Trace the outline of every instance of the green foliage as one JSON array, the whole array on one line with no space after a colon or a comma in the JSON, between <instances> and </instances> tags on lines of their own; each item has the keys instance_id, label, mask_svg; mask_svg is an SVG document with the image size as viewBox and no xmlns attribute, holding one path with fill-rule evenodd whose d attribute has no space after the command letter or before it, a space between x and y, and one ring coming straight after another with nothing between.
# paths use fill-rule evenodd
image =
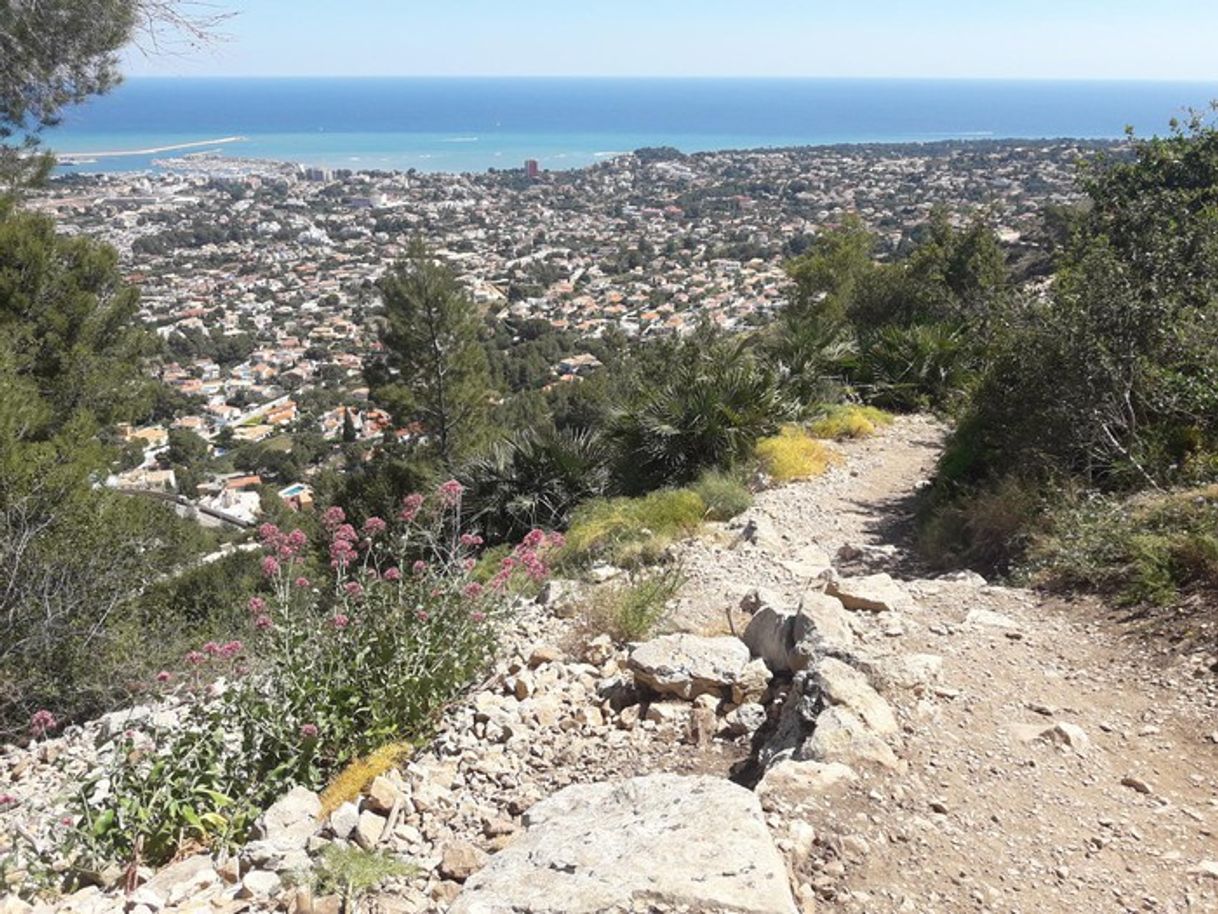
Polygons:
<instances>
[{"instance_id":1,"label":"green foliage","mask_svg":"<svg viewBox=\"0 0 1218 914\"><path fill-rule=\"evenodd\" d=\"M801 317L814 314L832 323L844 321L853 307L858 287L875 269L872 258L878 241L857 215L849 214L841 225L822 232L806 254L789 262L786 270L796 285L796 301L791 310Z\"/></svg>"},{"instance_id":2,"label":"green foliage","mask_svg":"<svg viewBox=\"0 0 1218 914\"><path fill-rule=\"evenodd\" d=\"M330 844L322 853L320 862L313 874L313 884L316 892L322 895L337 894L341 896L348 912L355 912L360 898L368 892L378 888L387 880L412 876L419 872L418 867L404 862L388 852L364 850L356 846L340 847Z\"/></svg>"},{"instance_id":3,"label":"green foliage","mask_svg":"<svg viewBox=\"0 0 1218 914\"><path fill-rule=\"evenodd\" d=\"M153 351L152 338L137 325L135 292L121 282L114 250L93 241L57 235L50 220L0 207L0 581L0 731L12 736L24 732L31 711L47 707L63 721L102 710L128 694L132 680L141 680L160 656L161 630L147 626L137 597L152 584L205 547L210 537L162 506L95 487L95 480L108 469L116 453L102 444L98 434L111 423L138 418L150 406L153 387L143 371L144 356Z\"/></svg>"},{"instance_id":4,"label":"green foliage","mask_svg":"<svg viewBox=\"0 0 1218 914\"><path fill-rule=\"evenodd\" d=\"M707 507L695 492L687 489L667 489L636 498L624 497L593 500L582 505L574 512L564 545L556 559L562 566L577 568L601 559L626 568L657 563L671 543L696 531L706 516Z\"/></svg>"},{"instance_id":5,"label":"green foliage","mask_svg":"<svg viewBox=\"0 0 1218 914\"><path fill-rule=\"evenodd\" d=\"M391 526L373 517L357 532L335 508L325 514L335 572L317 587L301 577L307 537L266 524L260 531L266 551L262 564L270 594L250 602L251 640L208 644L187 656L182 686L195 697L183 724L168 734L144 733L138 725L106 776L113 787L101 804L82 803L82 825L77 836L93 860L129 860L138 841L153 864L172 857L185 841L222 845L241 840L257 813L294 784L320 790L333 772L381 747L426 732L438 710L457 695L490 659L500 618L509 609L509 581L522 574L538 581L545 573L546 536L537 531L518 547L487 586L472 583L464 569L478 540L459 536L460 487L450 482L429 499L412 498L403 503L403 518ZM228 684L205 698L210 683L222 675ZM88 796L95 785L85 784L81 796Z\"/></svg>"},{"instance_id":6,"label":"green foliage","mask_svg":"<svg viewBox=\"0 0 1218 914\"><path fill-rule=\"evenodd\" d=\"M1184 588L1210 582L1213 539L1209 513L1156 497L1146 506L1124 500L1127 493L1213 480L1218 442L1218 311L1218 130L1196 118L1167 137L1133 142L1131 157L1093 162L1084 176L1089 203L1076 214L1049 294L1006 311L1000 324L987 326L986 361L965 402L962 417L943 458L926 538L935 552L949 541L957 552L999 565L1027 550L1033 567L1048 580L1113 592L1130 601L1162 602ZM1090 494L1064 499L1058 493L1079 491ZM1029 494L1036 487L1049 494L1036 499Z\"/></svg>"},{"instance_id":7,"label":"green foliage","mask_svg":"<svg viewBox=\"0 0 1218 914\"><path fill-rule=\"evenodd\" d=\"M959 326L937 323L884 327L867 337L860 355L856 377L859 387L874 404L890 409L910 411L952 406L964 393L972 379L972 360L966 341L966 331Z\"/></svg>"},{"instance_id":8,"label":"green foliage","mask_svg":"<svg viewBox=\"0 0 1218 914\"><path fill-rule=\"evenodd\" d=\"M857 370L858 346L853 327L845 319L824 317L814 311L793 307L786 310L763 341L764 354L776 368L782 390L800 404L810 404L838 399L848 378Z\"/></svg>"},{"instance_id":9,"label":"green foliage","mask_svg":"<svg viewBox=\"0 0 1218 914\"><path fill-rule=\"evenodd\" d=\"M769 348L805 403L833 399L833 382L853 384L870 401L887 408L905 410L951 407L968 384L1010 302L1010 280L1001 248L992 230L980 217L964 228L954 229L943 212L936 212L926 227L923 239L904 256L885 263L871 259L878 242L856 219L819 237L808 252L790 263L787 270L796 282L796 296Z\"/></svg>"},{"instance_id":10,"label":"green foliage","mask_svg":"<svg viewBox=\"0 0 1218 914\"><path fill-rule=\"evenodd\" d=\"M375 397L390 408L400 423L420 422L443 464L450 468L474 450L486 435L490 387L486 353L479 339L481 321L478 309L462 289L453 270L435 260L420 239L413 240L406 256L377 282L384 306L381 336L385 354L370 362L365 371Z\"/></svg>"},{"instance_id":11,"label":"green foliage","mask_svg":"<svg viewBox=\"0 0 1218 914\"><path fill-rule=\"evenodd\" d=\"M1187 591L1218 589L1218 489L1213 486L1165 494L1144 494L1129 498L1093 497L1075 501L1056 512L1052 528L1032 542L1024 569L1036 580L1053 587L1094 591L1109 595L1126 604L1168 604Z\"/></svg>"},{"instance_id":12,"label":"green foliage","mask_svg":"<svg viewBox=\"0 0 1218 914\"><path fill-rule=\"evenodd\" d=\"M1037 485L1012 476L981 485L959 489L940 489L951 494L932 493L929 502L923 506L923 520L918 535L919 552L933 565L940 568L965 567L986 573L1007 572L1024 557L1032 538L1047 522L1046 514L1051 507Z\"/></svg>"},{"instance_id":13,"label":"green foliage","mask_svg":"<svg viewBox=\"0 0 1218 914\"><path fill-rule=\"evenodd\" d=\"M727 521L747 510L753 503L753 495L737 474L718 470L710 470L703 473L691 488L705 505L707 519L715 521Z\"/></svg>"},{"instance_id":14,"label":"green foliage","mask_svg":"<svg viewBox=\"0 0 1218 914\"><path fill-rule=\"evenodd\" d=\"M460 476L466 487L465 505L472 523L493 541L518 539L534 528L565 529L576 504L604 495L609 483L609 452L597 434L586 431L548 431L523 431L492 446L488 453L468 463Z\"/></svg>"},{"instance_id":15,"label":"green foliage","mask_svg":"<svg viewBox=\"0 0 1218 914\"><path fill-rule=\"evenodd\" d=\"M640 572L624 582L612 582L596 590L591 599L585 619L586 626L597 633L609 634L617 643L640 641L652 635L663 622L668 610L668 604L676 596L685 581L680 569L674 566Z\"/></svg>"},{"instance_id":16,"label":"green foliage","mask_svg":"<svg viewBox=\"0 0 1218 914\"><path fill-rule=\"evenodd\" d=\"M773 432L784 418L792 417L797 408L780 389L776 375L743 340L731 340L703 334L668 346L663 369L640 376L610 419L608 435L617 450L615 475L622 490L632 493L692 482L706 468L726 468L749 455L758 439Z\"/></svg>"},{"instance_id":17,"label":"green foliage","mask_svg":"<svg viewBox=\"0 0 1218 914\"><path fill-rule=\"evenodd\" d=\"M58 123L63 108L108 90L118 81L117 52L130 38L135 27L138 4L129 0L51 0L37 3L7 3L0 7L0 76L0 142L22 134L35 137L45 127ZM46 177L48 163L39 157L22 158L37 149L35 141L16 145L0 144L0 186L16 187Z\"/></svg>"}]
</instances>

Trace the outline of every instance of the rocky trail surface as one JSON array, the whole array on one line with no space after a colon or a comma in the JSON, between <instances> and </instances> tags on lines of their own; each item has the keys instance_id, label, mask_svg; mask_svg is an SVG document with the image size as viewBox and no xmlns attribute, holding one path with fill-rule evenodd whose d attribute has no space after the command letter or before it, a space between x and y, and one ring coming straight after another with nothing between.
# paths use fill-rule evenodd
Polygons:
<instances>
[{"instance_id":1,"label":"rocky trail surface","mask_svg":"<svg viewBox=\"0 0 1218 914\"><path fill-rule=\"evenodd\" d=\"M379 777L355 800L329 811L307 790L292 791L265 815L255 840L228 860L193 856L142 877L130 896L116 884L89 887L53 905L76 914L274 911L338 914L341 900L291 884L331 844L385 849L415 864L418 873L387 882L360 910L385 914L546 914L657 912L776 914L1218 912L1218 692L1211 654L1182 654L1127 627L1097 604L1061 605L1030 591L991 585L972 573L929 577L908 553L912 498L935 465L943 430L929 419L901 418L881 436L842 445L843 463L821 478L763 491L746 514L674 549L687 578L663 633L642 644L618 645L589 633L580 613L592 585L555 580L536 603L523 604L492 677L450 712L434 743L401 768ZM106 760L113 733L130 726L173 725L173 706L126 712L28 750L8 749L0 760L0 788L11 798L0 827L49 843L71 785ZM13 898L0 901L0 913L29 911Z\"/></svg>"}]
</instances>

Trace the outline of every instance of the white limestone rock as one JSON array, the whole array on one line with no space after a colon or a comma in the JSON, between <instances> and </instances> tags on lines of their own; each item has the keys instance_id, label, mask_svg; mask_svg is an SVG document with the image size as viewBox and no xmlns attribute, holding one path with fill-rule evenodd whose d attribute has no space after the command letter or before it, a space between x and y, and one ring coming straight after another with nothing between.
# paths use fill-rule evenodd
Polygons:
<instances>
[{"instance_id":1,"label":"white limestone rock","mask_svg":"<svg viewBox=\"0 0 1218 914\"><path fill-rule=\"evenodd\" d=\"M658 774L623 781L571 786L533 807L525 817L526 831L469 879L449 914L591 914L639 903L683 905L693 910L714 909L753 914L796 914L783 859L775 847L755 794L722 778Z\"/></svg>"}]
</instances>

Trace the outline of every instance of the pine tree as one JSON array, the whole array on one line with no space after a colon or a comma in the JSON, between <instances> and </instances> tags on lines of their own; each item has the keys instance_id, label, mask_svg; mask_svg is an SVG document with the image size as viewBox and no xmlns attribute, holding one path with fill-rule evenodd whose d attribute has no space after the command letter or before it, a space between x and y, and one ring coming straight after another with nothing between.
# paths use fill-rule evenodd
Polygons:
<instances>
[{"instance_id":1,"label":"pine tree","mask_svg":"<svg viewBox=\"0 0 1218 914\"><path fill-rule=\"evenodd\" d=\"M453 270L433 258L422 241L415 239L407 253L378 283L385 310L380 336L385 351L367 365L367 376L375 398L391 410L399 423L419 422L444 465L451 470L459 460L470 453L487 435L490 384L488 362L479 337L482 321L478 308L460 286Z\"/></svg>"}]
</instances>

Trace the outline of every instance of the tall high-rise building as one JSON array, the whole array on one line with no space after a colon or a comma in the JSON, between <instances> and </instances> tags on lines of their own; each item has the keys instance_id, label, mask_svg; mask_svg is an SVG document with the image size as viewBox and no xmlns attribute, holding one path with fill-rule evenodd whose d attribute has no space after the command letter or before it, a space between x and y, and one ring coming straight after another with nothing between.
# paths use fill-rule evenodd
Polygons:
<instances>
[{"instance_id":1,"label":"tall high-rise building","mask_svg":"<svg viewBox=\"0 0 1218 914\"><path fill-rule=\"evenodd\" d=\"M526 175L529 179L538 179L540 171L538 161L534 159L527 159L524 164L524 168Z\"/></svg>"}]
</instances>

